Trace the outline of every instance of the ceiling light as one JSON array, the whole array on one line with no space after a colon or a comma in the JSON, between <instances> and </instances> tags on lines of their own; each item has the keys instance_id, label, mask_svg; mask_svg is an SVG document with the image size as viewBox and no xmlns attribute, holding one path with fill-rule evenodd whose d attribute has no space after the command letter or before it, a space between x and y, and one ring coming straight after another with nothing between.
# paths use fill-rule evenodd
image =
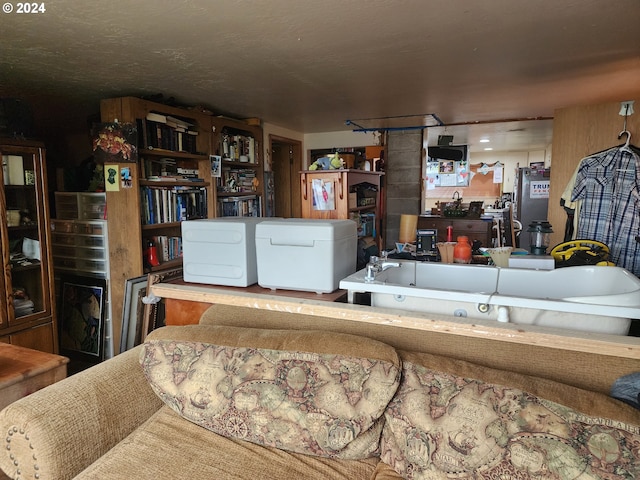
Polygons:
<instances>
[{"instance_id":1,"label":"ceiling light","mask_svg":"<svg viewBox=\"0 0 640 480\"><path fill-rule=\"evenodd\" d=\"M480 138L480 143L489 143L490 141L489 139L485 138L481 139Z\"/></svg>"},{"instance_id":2,"label":"ceiling light","mask_svg":"<svg viewBox=\"0 0 640 480\"><path fill-rule=\"evenodd\" d=\"M485 151L490 151L494 149L490 147L489 147L484 148Z\"/></svg>"}]
</instances>

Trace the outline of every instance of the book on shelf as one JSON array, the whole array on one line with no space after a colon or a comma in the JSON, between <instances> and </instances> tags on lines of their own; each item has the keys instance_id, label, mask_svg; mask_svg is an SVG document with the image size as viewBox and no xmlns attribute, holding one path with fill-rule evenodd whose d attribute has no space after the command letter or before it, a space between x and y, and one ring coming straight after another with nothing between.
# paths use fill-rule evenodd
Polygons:
<instances>
[{"instance_id":1,"label":"book on shelf","mask_svg":"<svg viewBox=\"0 0 640 480\"><path fill-rule=\"evenodd\" d=\"M194 126L194 123L188 121L180 118L155 112L149 112L146 117L146 119L157 123L161 123L176 127L186 128Z\"/></svg>"},{"instance_id":2,"label":"book on shelf","mask_svg":"<svg viewBox=\"0 0 640 480\"><path fill-rule=\"evenodd\" d=\"M223 160L232 161L237 161L251 163L256 163L256 142L254 137L242 134L233 134L223 130L222 139L223 144L222 149L223 154L222 156Z\"/></svg>"},{"instance_id":3,"label":"book on shelf","mask_svg":"<svg viewBox=\"0 0 640 480\"><path fill-rule=\"evenodd\" d=\"M157 235L150 237L151 242L156 246L160 262L163 263L183 257L182 238L178 236Z\"/></svg>"},{"instance_id":4,"label":"book on shelf","mask_svg":"<svg viewBox=\"0 0 640 480\"><path fill-rule=\"evenodd\" d=\"M198 177L194 177L181 175L153 175L143 178L148 181L167 182L183 182L204 183L204 179Z\"/></svg>"},{"instance_id":5,"label":"book on shelf","mask_svg":"<svg viewBox=\"0 0 640 480\"><path fill-rule=\"evenodd\" d=\"M217 184L228 192L239 193L247 193L254 192L256 189L257 176L255 170L251 169L238 169L232 168L230 169L223 169L222 178Z\"/></svg>"},{"instance_id":6,"label":"book on shelf","mask_svg":"<svg viewBox=\"0 0 640 480\"><path fill-rule=\"evenodd\" d=\"M223 217L233 216L242 217L258 217L262 216L262 212L261 197L257 195L247 195L243 196L231 196L218 199L218 216Z\"/></svg>"},{"instance_id":7,"label":"book on shelf","mask_svg":"<svg viewBox=\"0 0 640 480\"><path fill-rule=\"evenodd\" d=\"M150 181L181 181L204 182L204 179L198 178L199 172L198 168L193 168L194 161L187 160L179 163L173 158L167 157L159 158L155 158L151 156L146 156L141 159L140 164L140 174L141 178Z\"/></svg>"},{"instance_id":8,"label":"book on shelf","mask_svg":"<svg viewBox=\"0 0 640 480\"><path fill-rule=\"evenodd\" d=\"M158 149L196 154L197 152L196 139L198 135L195 124L172 117L151 112L147 116L144 120L139 122L144 132L143 136L144 144L149 150Z\"/></svg>"},{"instance_id":9,"label":"book on shelf","mask_svg":"<svg viewBox=\"0 0 640 480\"><path fill-rule=\"evenodd\" d=\"M144 225L151 225L176 222L207 217L207 187L187 186L178 186L166 187L145 186L141 187L141 220Z\"/></svg>"}]
</instances>

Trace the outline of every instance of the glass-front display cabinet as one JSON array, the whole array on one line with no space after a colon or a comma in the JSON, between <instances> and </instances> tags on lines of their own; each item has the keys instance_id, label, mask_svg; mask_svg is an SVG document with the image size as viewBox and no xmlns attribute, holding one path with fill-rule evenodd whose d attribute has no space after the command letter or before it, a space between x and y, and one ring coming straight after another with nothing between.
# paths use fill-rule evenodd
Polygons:
<instances>
[{"instance_id":1,"label":"glass-front display cabinet","mask_svg":"<svg viewBox=\"0 0 640 480\"><path fill-rule=\"evenodd\" d=\"M36 142L0 139L0 153L2 157L2 193L0 197L0 229L3 267L4 273L0 287L4 293L0 299L0 341L57 354L57 338L54 301L53 274L50 251L50 234L45 152L43 145Z\"/></svg>"}]
</instances>

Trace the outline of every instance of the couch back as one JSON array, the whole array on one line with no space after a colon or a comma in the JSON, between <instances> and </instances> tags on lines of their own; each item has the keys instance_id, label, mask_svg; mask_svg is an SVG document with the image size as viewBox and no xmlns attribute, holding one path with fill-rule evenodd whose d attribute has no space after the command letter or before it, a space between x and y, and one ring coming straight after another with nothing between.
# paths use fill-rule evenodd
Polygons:
<instances>
[{"instance_id":1,"label":"couch back","mask_svg":"<svg viewBox=\"0 0 640 480\"><path fill-rule=\"evenodd\" d=\"M612 383L621 376L640 370L640 361L632 358L575 351L570 348L555 348L454 334L450 332L415 329L389 324L367 323L356 320L286 312L232 305L214 304L205 311L200 318L200 324L239 326L272 329L317 329L361 335L381 341L401 350L441 355L474 363L483 366L541 377L588 390L608 394Z\"/></svg>"}]
</instances>

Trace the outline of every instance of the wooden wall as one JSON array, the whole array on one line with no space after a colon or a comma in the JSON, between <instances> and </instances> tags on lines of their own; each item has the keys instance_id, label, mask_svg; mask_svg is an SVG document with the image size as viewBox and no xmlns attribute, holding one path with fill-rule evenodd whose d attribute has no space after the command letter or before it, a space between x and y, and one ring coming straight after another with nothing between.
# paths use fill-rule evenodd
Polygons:
<instances>
[{"instance_id":1,"label":"wooden wall","mask_svg":"<svg viewBox=\"0 0 640 480\"><path fill-rule=\"evenodd\" d=\"M401 214L419 215L421 211L421 188L422 165L424 152L422 146L423 137L422 130L390 131L387 138L387 157L385 161L385 175L383 179L385 187L386 203L385 201L386 226L383 239L386 249L393 249L399 237L400 219Z\"/></svg>"},{"instance_id":2,"label":"wooden wall","mask_svg":"<svg viewBox=\"0 0 640 480\"><path fill-rule=\"evenodd\" d=\"M627 138L618 139L618 134L623 130L624 122L624 117L619 114L622 101L635 100L635 113L627 117L627 129L631 134L631 144L640 145L640 90L633 98L625 98L618 102L583 106L576 106L555 110L553 131L552 158L548 219L553 227L554 232L551 237L550 245L555 245L563 241L565 227L567 217L565 211L560 205L560 198L567 184L581 160L589 155L623 143Z\"/></svg>"}]
</instances>

